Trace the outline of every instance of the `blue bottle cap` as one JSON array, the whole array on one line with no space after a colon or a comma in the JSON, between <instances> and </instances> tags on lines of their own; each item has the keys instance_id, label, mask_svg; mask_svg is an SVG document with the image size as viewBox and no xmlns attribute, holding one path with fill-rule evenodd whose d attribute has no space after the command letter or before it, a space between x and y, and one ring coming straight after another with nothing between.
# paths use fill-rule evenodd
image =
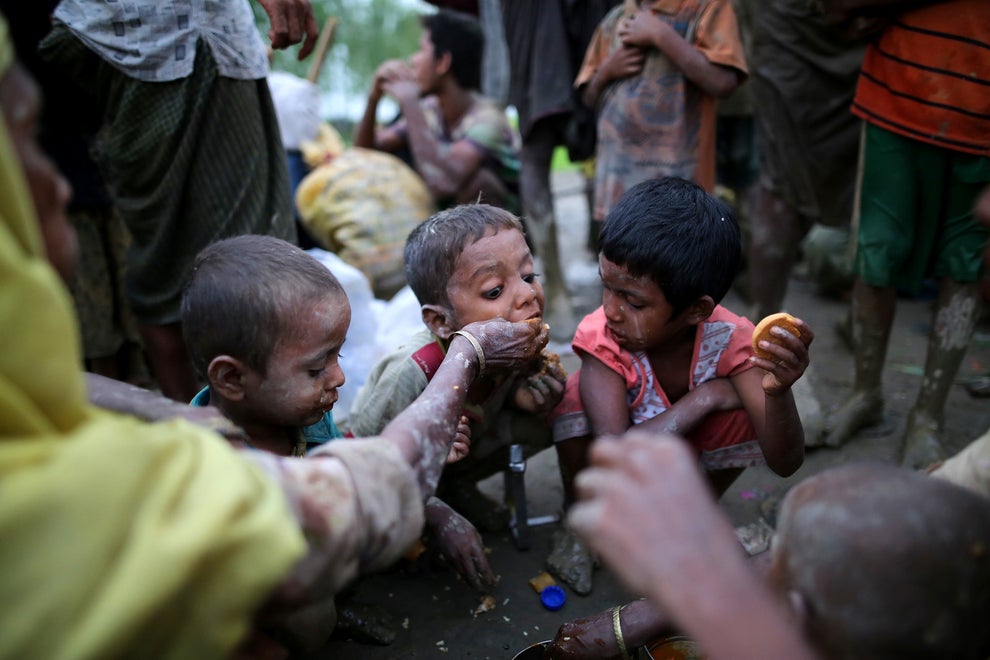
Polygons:
<instances>
[{"instance_id":1,"label":"blue bottle cap","mask_svg":"<svg viewBox=\"0 0 990 660\"><path fill-rule=\"evenodd\" d=\"M557 586L551 585L544 588L540 594L541 601L544 607L548 610L555 611L561 609L567 599L564 590Z\"/></svg>"}]
</instances>

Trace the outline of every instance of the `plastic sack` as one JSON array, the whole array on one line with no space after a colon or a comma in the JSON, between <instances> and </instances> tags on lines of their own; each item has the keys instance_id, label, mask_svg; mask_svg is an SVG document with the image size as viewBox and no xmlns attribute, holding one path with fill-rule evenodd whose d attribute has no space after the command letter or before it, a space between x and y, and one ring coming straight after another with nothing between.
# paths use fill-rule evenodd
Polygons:
<instances>
[{"instance_id":1,"label":"plastic sack","mask_svg":"<svg viewBox=\"0 0 990 660\"><path fill-rule=\"evenodd\" d=\"M402 161L390 154L359 148L349 148L327 163L316 168L302 180L296 194L296 202L301 221L314 239L321 247L340 256L344 261L359 269L368 278L376 297L387 300L406 284L403 269L403 251L406 239L413 228L430 216L435 211L431 195L418 175Z\"/></svg>"}]
</instances>

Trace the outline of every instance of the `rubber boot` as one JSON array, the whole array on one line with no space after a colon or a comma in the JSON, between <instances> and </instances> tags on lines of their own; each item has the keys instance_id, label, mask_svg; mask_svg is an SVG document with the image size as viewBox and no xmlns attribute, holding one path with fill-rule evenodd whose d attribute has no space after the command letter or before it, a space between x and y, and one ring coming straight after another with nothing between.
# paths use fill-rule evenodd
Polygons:
<instances>
[{"instance_id":1,"label":"rubber boot","mask_svg":"<svg viewBox=\"0 0 990 660\"><path fill-rule=\"evenodd\" d=\"M840 447L861 429L879 423L883 418L882 376L896 303L896 290L891 287L872 287L857 280L854 289L852 308L855 366L854 392L831 418L824 444L831 447Z\"/></svg>"},{"instance_id":2,"label":"rubber boot","mask_svg":"<svg viewBox=\"0 0 990 660\"><path fill-rule=\"evenodd\" d=\"M944 278L941 283L935 311L933 327L928 343L923 382L916 402L909 415L904 441L902 464L912 468L921 468L944 459L945 453L940 437L944 416L944 406L967 349L977 321L980 302L978 285L974 283L961 284Z\"/></svg>"}]
</instances>

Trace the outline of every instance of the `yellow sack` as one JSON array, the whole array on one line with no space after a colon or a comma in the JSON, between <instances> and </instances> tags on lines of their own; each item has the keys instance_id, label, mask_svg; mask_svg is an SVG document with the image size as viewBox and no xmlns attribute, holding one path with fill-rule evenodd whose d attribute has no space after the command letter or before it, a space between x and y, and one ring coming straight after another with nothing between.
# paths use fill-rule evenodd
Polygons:
<instances>
[{"instance_id":1,"label":"yellow sack","mask_svg":"<svg viewBox=\"0 0 990 660\"><path fill-rule=\"evenodd\" d=\"M387 153L352 147L313 171L302 180L296 194L296 204L303 224L318 243L360 270L368 277L376 297L387 300L406 284L403 269L403 252L406 239L411 231L435 211L431 195L420 177L400 159Z\"/></svg>"}]
</instances>

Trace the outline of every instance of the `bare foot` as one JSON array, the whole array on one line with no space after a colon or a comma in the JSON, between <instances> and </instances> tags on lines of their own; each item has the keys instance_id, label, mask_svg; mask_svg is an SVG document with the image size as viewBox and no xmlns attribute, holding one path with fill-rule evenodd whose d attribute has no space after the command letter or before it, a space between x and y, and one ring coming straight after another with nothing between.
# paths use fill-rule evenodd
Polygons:
<instances>
[{"instance_id":1,"label":"bare foot","mask_svg":"<svg viewBox=\"0 0 990 660\"><path fill-rule=\"evenodd\" d=\"M912 411L909 417L907 430L905 436L902 465L914 469L925 468L945 459L945 452L940 440L938 422L923 414Z\"/></svg>"},{"instance_id":2,"label":"bare foot","mask_svg":"<svg viewBox=\"0 0 990 660\"><path fill-rule=\"evenodd\" d=\"M549 569L555 576L569 586L579 595L588 595L592 588L592 576L594 561L589 550L577 536L567 527L556 531L553 536L553 548L546 561Z\"/></svg>"},{"instance_id":3,"label":"bare foot","mask_svg":"<svg viewBox=\"0 0 990 660\"><path fill-rule=\"evenodd\" d=\"M829 422L829 429L824 437L822 445L830 447L840 447L862 429L880 423L883 418L883 398L877 391L859 391L852 394L832 417Z\"/></svg>"}]
</instances>

